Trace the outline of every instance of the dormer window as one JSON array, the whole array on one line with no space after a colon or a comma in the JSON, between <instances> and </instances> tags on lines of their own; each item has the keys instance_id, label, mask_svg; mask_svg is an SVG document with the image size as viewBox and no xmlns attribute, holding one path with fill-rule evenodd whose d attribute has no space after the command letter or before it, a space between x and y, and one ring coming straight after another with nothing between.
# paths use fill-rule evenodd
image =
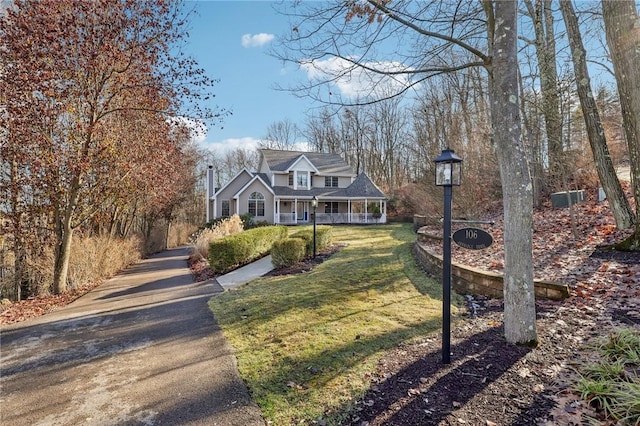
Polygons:
<instances>
[{"instance_id":1,"label":"dormer window","mask_svg":"<svg viewBox=\"0 0 640 426\"><path fill-rule=\"evenodd\" d=\"M303 187L303 188L307 188L308 186L308 175L305 173L298 173L297 176L297 184L298 188Z\"/></svg>"}]
</instances>

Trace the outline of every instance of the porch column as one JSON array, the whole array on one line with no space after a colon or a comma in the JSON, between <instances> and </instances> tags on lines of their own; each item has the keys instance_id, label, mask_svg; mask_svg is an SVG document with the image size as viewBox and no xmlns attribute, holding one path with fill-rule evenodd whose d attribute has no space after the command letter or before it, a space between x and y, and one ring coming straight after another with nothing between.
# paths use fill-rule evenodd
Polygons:
<instances>
[{"instance_id":1,"label":"porch column","mask_svg":"<svg viewBox=\"0 0 640 426\"><path fill-rule=\"evenodd\" d=\"M368 223L368 202L366 198L365 198L364 202L365 206L364 204L365 219L365 223Z\"/></svg>"},{"instance_id":2,"label":"porch column","mask_svg":"<svg viewBox=\"0 0 640 426\"><path fill-rule=\"evenodd\" d=\"M349 198L348 203L348 223L352 223L352 208L351 201Z\"/></svg>"},{"instance_id":3,"label":"porch column","mask_svg":"<svg viewBox=\"0 0 640 426\"><path fill-rule=\"evenodd\" d=\"M280 199L277 199L275 204L274 205L274 222L275 224L279 224L280 222L279 217L280 211L281 213Z\"/></svg>"},{"instance_id":4,"label":"porch column","mask_svg":"<svg viewBox=\"0 0 640 426\"><path fill-rule=\"evenodd\" d=\"M215 190L214 179L214 173L213 166L209 164L206 174L206 179L205 183L206 189L205 188L206 198L206 222L208 222L215 218L215 208L211 211L212 198L214 194Z\"/></svg>"},{"instance_id":5,"label":"porch column","mask_svg":"<svg viewBox=\"0 0 640 426\"><path fill-rule=\"evenodd\" d=\"M297 224L298 217L297 204L297 198L294 198L293 210L294 218L294 224ZM294 178L296 177L294 171Z\"/></svg>"},{"instance_id":6,"label":"porch column","mask_svg":"<svg viewBox=\"0 0 640 426\"><path fill-rule=\"evenodd\" d=\"M215 200L208 200L208 205L211 210L210 211L210 215L209 213L208 218L207 222L209 222L211 220L216 218L216 202L217 200L213 199Z\"/></svg>"}]
</instances>

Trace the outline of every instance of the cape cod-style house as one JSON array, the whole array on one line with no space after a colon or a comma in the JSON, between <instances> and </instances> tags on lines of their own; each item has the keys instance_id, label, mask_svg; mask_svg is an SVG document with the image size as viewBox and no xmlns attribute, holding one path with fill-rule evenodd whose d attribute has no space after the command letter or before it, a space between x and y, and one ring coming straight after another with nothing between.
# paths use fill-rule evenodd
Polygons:
<instances>
[{"instance_id":1,"label":"cape cod-style house","mask_svg":"<svg viewBox=\"0 0 640 426\"><path fill-rule=\"evenodd\" d=\"M207 178L207 221L220 217L250 213L256 222L266 222L276 224L306 224L312 222L313 205L312 201L316 196L316 224L373 224L386 222L386 196L364 173L356 175L350 165L337 154L260 149L259 171L253 172L243 169L232 179L220 188L214 188L213 168L209 167Z\"/></svg>"}]
</instances>

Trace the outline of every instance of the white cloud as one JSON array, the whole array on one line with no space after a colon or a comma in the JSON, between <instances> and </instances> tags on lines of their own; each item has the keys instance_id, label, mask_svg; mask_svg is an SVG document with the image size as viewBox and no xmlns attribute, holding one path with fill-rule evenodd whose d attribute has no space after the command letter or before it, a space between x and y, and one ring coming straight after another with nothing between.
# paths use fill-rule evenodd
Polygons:
<instances>
[{"instance_id":1,"label":"white cloud","mask_svg":"<svg viewBox=\"0 0 640 426\"><path fill-rule=\"evenodd\" d=\"M243 137L241 138L231 138L225 139L219 142L206 142L200 145L216 154L218 157L222 157L228 153L240 149L247 151L257 151L260 142L269 142L262 139L258 139L251 137ZM299 141L285 149L305 152L312 151L311 145L305 141Z\"/></svg>"},{"instance_id":2,"label":"white cloud","mask_svg":"<svg viewBox=\"0 0 640 426\"><path fill-rule=\"evenodd\" d=\"M256 47L260 47L271 42L275 38L274 34L260 33L258 34L244 34L241 38L241 42L243 47L247 48Z\"/></svg>"},{"instance_id":3,"label":"white cloud","mask_svg":"<svg viewBox=\"0 0 640 426\"><path fill-rule=\"evenodd\" d=\"M206 148L217 154L223 155L229 152L237 150L235 149L252 150L256 150L260 141L261 140L251 137L245 137L241 138L232 138L226 139L220 142L213 142L206 144Z\"/></svg>"},{"instance_id":4,"label":"white cloud","mask_svg":"<svg viewBox=\"0 0 640 426\"><path fill-rule=\"evenodd\" d=\"M177 116L168 118L169 123L174 123L179 126L183 126L189 129L190 134L191 138L195 143L200 144L204 142L206 138L208 129L205 123L199 120L194 119L182 116Z\"/></svg>"},{"instance_id":5,"label":"white cloud","mask_svg":"<svg viewBox=\"0 0 640 426\"><path fill-rule=\"evenodd\" d=\"M307 77L311 80L331 80L343 95L350 98L357 98L380 97L401 91L410 85L410 74L386 75L370 71L361 67L355 67L349 60L341 58L331 58L326 60L320 60L302 61L300 67L307 73ZM413 69L396 61L382 61L378 62L366 62L361 64L368 68L389 72L409 71ZM358 58L352 57L354 61Z\"/></svg>"}]
</instances>

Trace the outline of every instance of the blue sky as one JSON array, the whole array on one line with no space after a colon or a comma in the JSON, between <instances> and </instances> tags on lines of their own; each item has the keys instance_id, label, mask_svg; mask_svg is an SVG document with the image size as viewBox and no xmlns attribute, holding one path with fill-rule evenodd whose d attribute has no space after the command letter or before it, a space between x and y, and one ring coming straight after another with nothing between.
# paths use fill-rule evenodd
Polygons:
<instances>
[{"instance_id":1,"label":"blue sky","mask_svg":"<svg viewBox=\"0 0 640 426\"><path fill-rule=\"evenodd\" d=\"M335 59L315 62L313 68L301 69L291 64L284 64L267 53L278 37L291 31L288 17L279 14L273 9L276 3L268 1L254 1L187 0L187 7L194 7L197 13L192 17L188 51L211 76L220 80L214 88L214 105L231 110L233 114L226 117L222 125L210 128L201 145L218 152L238 148L254 149L259 140L264 138L271 124L287 120L301 127L305 126L307 112L319 106L307 98L300 98L289 92L275 90L275 86L290 87L301 80L318 78L318 69L338 70L345 66ZM333 89L350 99L372 89L370 87L383 87L378 80L373 85L370 77L352 71L350 80L339 80ZM376 67L394 70L411 68L389 58L387 62L377 62ZM591 76L594 89L600 79L608 80L610 76L602 76L602 69L594 69ZM402 87L406 82L397 77L391 85ZM588 51L593 54L592 44Z\"/></svg>"},{"instance_id":2,"label":"blue sky","mask_svg":"<svg viewBox=\"0 0 640 426\"><path fill-rule=\"evenodd\" d=\"M299 125L304 125L305 113L310 105L308 100L298 98L291 93L274 90L275 85L288 86L293 78L299 78L304 74L288 65L288 69L279 61L266 53L278 35L287 31L287 18L276 13L269 1L191 1L187 6L194 6L198 13L192 18L188 50L210 76L221 80L214 88L215 104L220 107L232 110L233 114L225 118L222 129L218 126L210 128L203 144L213 150L255 147L255 143L266 135L269 126L275 122L287 120Z\"/></svg>"},{"instance_id":3,"label":"blue sky","mask_svg":"<svg viewBox=\"0 0 640 426\"><path fill-rule=\"evenodd\" d=\"M216 106L232 110L233 114L225 118L222 129L218 126L210 128L202 145L217 152L238 148L255 148L258 141L266 136L269 126L277 122L288 121L304 129L307 119L307 113L314 111L321 105L286 91L276 90L275 87L293 87L302 80L316 80L322 77L322 69L331 72L348 68L347 62L337 59L315 60L313 66L299 66L290 63L286 64L267 54L278 37L291 31L288 17L276 12L274 8L279 2L261 1L187 1L187 6L194 7L197 12L192 18L188 51L211 76L220 80L214 88ZM352 71L347 78L338 79L333 89L347 99L369 94L378 89L406 84L403 76L390 78L368 74L364 71ZM396 70L406 67L397 62L378 62L376 66ZM301 136L296 142L307 142Z\"/></svg>"}]
</instances>

